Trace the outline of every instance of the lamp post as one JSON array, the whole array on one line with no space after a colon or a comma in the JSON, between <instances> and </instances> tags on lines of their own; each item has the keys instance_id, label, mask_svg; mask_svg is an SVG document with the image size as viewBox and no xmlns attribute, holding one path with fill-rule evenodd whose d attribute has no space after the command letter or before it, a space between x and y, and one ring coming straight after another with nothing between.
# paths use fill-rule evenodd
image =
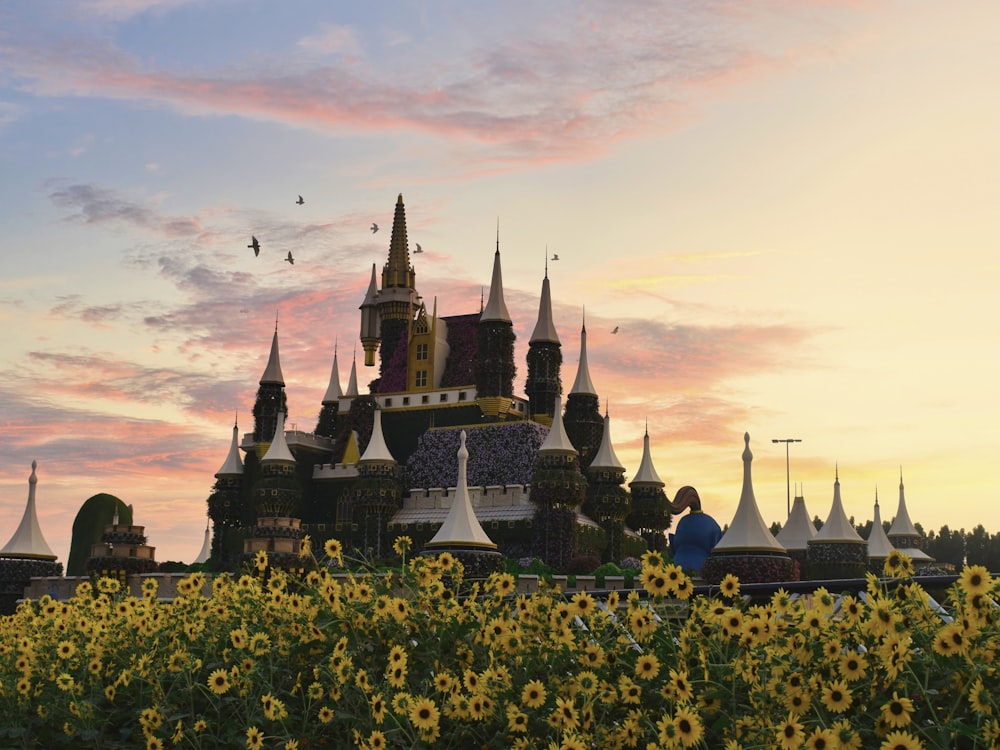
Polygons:
<instances>
[{"instance_id":1,"label":"lamp post","mask_svg":"<svg viewBox=\"0 0 1000 750\"><path fill-rule=\"evenodd\" d=\"M786 516L790 514L790 482L789 459L789 444L795 442L802 442L801 439L795 439L788 438L784 439L772 439L772 443L784 443L786 446L786 477L787 505Z\"/></svg>"}]
</instances>

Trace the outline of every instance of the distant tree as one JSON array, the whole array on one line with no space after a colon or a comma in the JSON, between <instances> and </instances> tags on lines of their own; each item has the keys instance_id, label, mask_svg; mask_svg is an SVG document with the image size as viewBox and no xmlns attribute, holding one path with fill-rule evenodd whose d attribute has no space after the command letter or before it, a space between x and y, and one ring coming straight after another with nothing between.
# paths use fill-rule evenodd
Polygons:
<instances>
[{"instance_id":1,"label":"distant tree","mask_svg":"<svg viewBox=\"0 0 1000 750\"><path fill-rule=\"evenodd\" d=\"M770 526L770 531L772 535L776 536L780 532L782 528L782 524L778 522L773 522Z\"/></svg>"},{"instance_id":2,"label":"distant tree","mask_svg":"<svg viewBox=\"0 0 1000 750\"><path fill-rule=\"evenodd\" d=\"M812 522L816 530L819 531L822 527L824 523L822 519L817 515L815 515Z\"/></svg>"},{"instance_id":3,"label":"distant tree","mask_svg":"<svg viewBox=\"0 0 1000 750\"><path fill-rule=\"evenodd\" d=\"M995 575L1000 575L1000 531L990 537L985 558L981 564L987 567L989 571Z\"/></svg>"},{"instance_id":4,"label":"distant tree","mask_svg":"<svg viewBox=\"0 0 1000 750\"><path fill-rule=\"evenodd\" d=\"M964 564L965 556L965 530L952 531L945 524L936 535L932 530L927 536L924 551L938 562L949 563L960 569Z\"/></svg>"},{"instance_id":5,"label":"distant tree","mask_svg":"<svg viewBox=\"0 0 1000 750\"><path fill-rule=\"evenodd\" d=\"M864 539L868 539L872 530L873 526L873 520L868 520L863 524L859 525L855 525L854 527L858 534Z\"/></svg>"},{"instance_id":6,"label":"distant tree","mask_svg":"<svg viewBox=\"0 0 1000 750\"><path fill-rule=\"evenodd\" d=\"M989 554L990 540L990 536L983 525L979 524L970 532L966 535L965 542L965 547L966 563L970 565L987 565L987 561Z\"/></svg>"}]
</instances>

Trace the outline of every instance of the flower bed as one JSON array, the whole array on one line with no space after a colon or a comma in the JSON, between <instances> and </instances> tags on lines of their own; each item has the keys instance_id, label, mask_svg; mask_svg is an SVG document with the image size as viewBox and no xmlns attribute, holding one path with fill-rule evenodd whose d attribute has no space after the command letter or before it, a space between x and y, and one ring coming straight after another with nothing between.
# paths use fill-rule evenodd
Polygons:
<instances>
[{"instance_id":1,"label":"flower bed","mask_svg":"<svg viewBox=\"0 0 1000 750\"><path fill-rule=\"evenodd\" d=\"M904 578L891 593L872 575L864 599L846 596L837 604L830 593L819 589L807 601L779 592L763 605L744 605L736 578L726 579L723 596L690 598L691 579L656 552L646 553L638 578L646 593L599 602L585 591L566 597L548 586L529 596L514 596L514 576L500 572L481 582L464 581L462 566L451 554L406 560L407 547L396 541L403 560L392 576L360 575L340 583L328 573L327 563L342 562L338 542L330 540L316 570L297 576L272 567L261 552L246 574L214 578L210 591L200 572L179 580L175 599L159 602L153 580L138 598L126 594L115 579L82 585L67 603L44 596L0 620L0 747L149 748L344 748L624 748L916 748L996 747L1000 735L998 583L981 566L966 568L948 594L946 619L931 607L917 580Z\"/></svg>"}]
</instances>

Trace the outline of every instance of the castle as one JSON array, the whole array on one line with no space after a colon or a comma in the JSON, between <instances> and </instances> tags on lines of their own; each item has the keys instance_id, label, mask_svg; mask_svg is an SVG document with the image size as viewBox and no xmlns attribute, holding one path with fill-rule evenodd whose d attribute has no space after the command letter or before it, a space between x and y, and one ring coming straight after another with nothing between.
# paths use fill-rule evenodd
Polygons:
<instances>
[{"instance_id":1,"label":"castle","mask_svg":"<svg viewBox=\"0 0 1000 750\"><path fill-rule=\"evenodd\" d=\"M615 562L667 544L663 532L671 524L670 505L650 459L648 435L641 465L628 489L624 485L625 469L613 451L608 414L602 416L587 362L586 327L582 326L579 365L564 405L561 342L553 322L548 274L542 279L537 321L529 339L523 394L515 392L514 327L504 299L498 236L488 297L477 312L447 317L438 316L436 301L430 310L418 292L407 237L405 209L401 194L396 202L387 260L379 273L373 263L369 286L360 306L360 338L366 367L379 367L366 395L359 392L356 362L352 364L347 389L342 391L335 348L330 379L313 432L285 431L286 393L280 362L277 324L253 408L254 431L241 436L235 424L230 448L207 502L213 525L212 558L218 568L233 568L263 549L276 561L297 558L302 537L308 533L315 545L336 537L346 547L375 558L390 556L394 537L408 534L419 550L442 527L456 494L460 432L467 433L468 496L480 525L501 553L511 557L536 556L558 567L581 555Z\"/></svg>"}]
</instances>

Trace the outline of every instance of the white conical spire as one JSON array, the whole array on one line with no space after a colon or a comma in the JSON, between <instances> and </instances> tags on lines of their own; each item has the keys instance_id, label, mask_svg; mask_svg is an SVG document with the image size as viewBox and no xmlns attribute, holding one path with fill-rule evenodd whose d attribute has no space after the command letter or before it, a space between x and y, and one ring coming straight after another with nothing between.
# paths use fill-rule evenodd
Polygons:
<instances>
[{"instance_id":1,"label":"white conical spire","mask_svg":"<svg viewBox=\"0 0 1000 750\"><path fill-rule=\"evenodd\" d=\"M377 304L378 288L376 276L376 264L373 262L370 281L362 306L373 306Z\"/></svg>"},{"instance_id":2,"label":"white conical spire","mask_svg":"<svg viewBox=\"0 0 1000 750\"><path fill-rule=\"evenodd\" d=\"M231 444L227 457L224 463L216 473L215 477L240 475L243 474L244 469L239 450L238 431L238 423L234 423Z\"/></svg>"},{"instance_id":3,"label":"white conical spire","mask_svg":"<svg viewBox=\"0 0 1000 750\"><path fill-rule=\"evenodd\" d=\"M882 524L878 499L877 487L874 508L873 524L871 532L868 539L868 557L875 559L884 559L888 557L894 549L886 534Z\"/></svg>"},{"instance_id":4,"label":"white conical spire","mask_svg":"<svg viewBox=\"0 0 1000 750\"><path fill-rule=\"evenodd\" d=\"M373 428L371 437L364 453L359 460L362 461L379 461L383 462L388 461L395 462L394 458L386 445L383 432L381 416L382 410L376 407L374 414Z\"/></svg>"},{"instance_id":5,"label":"white conical spire","mask_svg":"<svg viewBox=\"0 0 1000 750\"><path fill-rule=\"evenodd\" d=\"M553 322L549 280L546 272L543 281L537 321L529 343L542 342L561 343Z\"/></svg>"},{"instance_id":6,"label":"white conical spire","mask_svg":"<svg viewBox=\"0 0 1000 750\"><path fill-rule=\"evenodd\" d=\"M749 433L744 433L745 447L742 456L744 466L741 496L732 522L720 541L714 546L713 551L750 551L755 550L785 552L785 548L773 536L761 516L754 494L751 476L751 468L752 454L749 447Z\"/></svg>"},{"instance_id":7,"label":"white conical spire","mask_svg":"<svg viewBox=\"0 0 1000 750\"><path fill-rule=\"evenodd\" d=\"M480 320L485 321L499 321L512 322L504 301L500 262L499 239L498 246L495 253L493 271L489 298Z\"/></svg>"},{"instance_id":8,"label":"white conical spire","mask_svg":"<svg viewBox=\"0 0 1000 750\"><path fill-rule=\"evenodd\" d=\"M919 537L920 535L911 521L906 506L902 471L900 468L899 499L896 514L888 534L890 537L895 536L906 536Z\"/></svg>"},{"instance_id":9,"label":"white conical spire","mask_svg":"<svg viewBox=\"0 0 1000 750\"><path fill-rule=\"evenodd\" d=\"M194 561L194 564L198 564L206 562L210 558L211 552L211 538L209 521L207 518L202 548Z\"/></svg>"},{"instance_id":10,"label":"white conical spire","mask_svg":"<svg viewBox=\"0 0 1000 750\"><path fill-rule=\"evenodd\" d=\"M271 443L261 461L263 463L275 461L290 462L294 462L295 459L289 448L285 437L284 426L284 422L285 416L283 410L278 410L275 433Z\"/></svg>"},{"instance_id":11,"label":"white conical spire","mask_svg":"<svg viewBox=\"0 0 1000 750\"><path fill-rule=\"evenodd\" d=\"M2 554L17 557L41 558L55 561L56 556L48 545L41 531L36 512L36 492L37 478L36 473L37 461L33 460L31 466L32 470L28 480L29 486L27 502L21 521L11 538L0 552Z\"/></svg>"},{"instance_id":12,"label":"white conical spire","mask_svg":"<svg viewBox=\"0 0 1000 750\"><path fill-rule=\"evenodd\" d=\"M347 397L355 397L359 395L358 388L356 362L356 355L353 360L346 393L344 395Z\"/></svg>"},{"instance_id":13,"label":"white conical spire","mask_svg":"<svg viewBox=\"0 0 1000 750\"><path fill-rule=\"evenodd\" d=\"M776 536L776 540L788 550L807 550L808 541L816 535L816 529L809 517L803 496L797 495L793 500L791 510L784 525Z\"/></svg>"},{"instance_id":14,"label":"white conical spire","mask_svg":"<svg viewBox=\"0 0 1000 750\"><path fill-rule=\"evenodd\" d=\"M653 484L664 486L654 467L651 459L650 446L650 440L647 427L644 435L643 454L638 471L633 479L629 484L630 486L638 483Z\"/></svg>"},{"instance_id":15,"label":"white conical spire","mask_svg":"<svg viewBox=\"0 0 1000 750\"><path fill-rule=\"evenodd\" d=\"M604 419L604 426L602 440L598 450L590 464L590 468L609 468L613 469L624 470L624 466L620 461L615 453L610 436L610 419L606 411Z\"/></svg>"},{"instance_id":16,"label":"white conical spire","mask_svg":"<svg viewBox=\"0 0 1000 750\"><path fill-rule=\"evenodd\" d=\"M821 528L813 538L814 541L833 542L852 542L865 543L850 522L844 510L841 498L839 475L839 468L835 472L835 477L833 501L829 515Z\"/></svg>"},{"instance_id":17,"label":"white conical spire","mask_svg":"<svg viewBox=\"0 0 1000 750\"><path fill-rule=\"evenodd\" d=\"M441 527L433 538L427 543L427 547L437 547L468 546L495 550L497 546L484 531L476 516L472 507L467 485L467 463L469 454L466 445L466 431L460 432L460 447L458 453L458 466L457 485L450 510Z\"/></svg>"},{"instance_id":18,"label":"white conical spire","mask_svg":"<svg viewBox=\"0 0 1000 750\"><path fill-rule=\"evenodd\" d=\"M572 444L565 431L562 413L562 400L561 396L557 396L555 402L555 412L552 424L548 434L539 449L539 453L547 452L578 453Z\"/></svg>"},{"instance_id":19,"label":"white conical spire","mask_svg":"<svg viewBox=\"0 0 1000 750\"><path fill-rule=\"evenodd\" d=\"M330 404L338 402L343 395L339 378L339 368L337 354L337 346L335 342L335 348L331 373L328 386L322 401L323 404Z\"/></svg>"},{"instance_id":20,"label":"white conical spire","mask_svg":"<svg viewBox=\"0 0 1000 750\"><path fill-rule=\"evenodd\" d=\"M281 371L279 353L277 322L276 322L268 361L264 372L259 382L261 385L266 384L275 384L284 385L283 375Z\"/></svg>"},{"instance_id":21,"label":"white conical spire","mask_svg":"<svg viewBox=\"0 0 1000 750\"><path fill-rule=\"evenodd\" d=\"M585 320L581 330L581 344L578 369L576 378L570 392L572 394L584 394L597 396L597 392L591 380L587 358L586 335Z\"/></svg>"}]
</instances>

